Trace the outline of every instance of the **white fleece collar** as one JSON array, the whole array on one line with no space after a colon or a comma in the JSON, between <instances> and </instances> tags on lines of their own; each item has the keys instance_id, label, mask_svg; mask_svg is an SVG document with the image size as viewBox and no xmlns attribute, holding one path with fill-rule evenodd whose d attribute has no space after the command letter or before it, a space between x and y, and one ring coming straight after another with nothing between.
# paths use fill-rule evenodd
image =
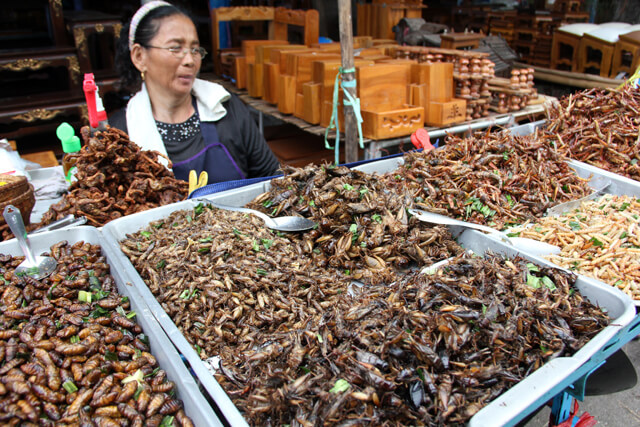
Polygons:
<instances>
[{"instance_id":1,"label":"white fleece collar","mask_svg":"<svg viewBox=\"0 0 640 427\"><path fill-rule=\"evenodd\" d=\"M155 120L153 116L149 97L145 83L143 82L141 90L133 96L127 104L126 115L127 124L130 140L138 145L144 150L156 150L167 157L167 153L163 141L157 129ZM218 121L226 115L226 110L221 103L229 99L230 95L221 85L196 78L193 85L192 92L196 99L200 120L204 122ZM159 161L166 166L168 162L160 156Z\"/></svg>"}]
</instances>

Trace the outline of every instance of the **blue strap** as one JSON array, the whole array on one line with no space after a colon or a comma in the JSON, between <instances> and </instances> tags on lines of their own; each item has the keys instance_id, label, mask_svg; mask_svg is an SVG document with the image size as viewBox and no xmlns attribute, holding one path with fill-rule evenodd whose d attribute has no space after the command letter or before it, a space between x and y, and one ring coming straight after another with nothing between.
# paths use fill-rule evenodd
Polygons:
<instances>
[{"instance_id":1,"label":"blue strap","mask_svg":"<svg viewBox=\"0 0 640 427\"><path fill-rule=\"evenodd\" d=\"M362 117L360 109L360 102L359 98L353 96L346 88L357 88L357 83L356 79L345 81L341 79L341 74L351 73L355 73L355 68L345 69L340 67L336 75L334 86L332 113L329 125L325 131L325 148L335 150L334 161L337 166L339 163L339 151L340 135L338 111L339 88L341 88L344 94L343 103L344 106L352 106L355 115L358 128L359 144L360 148L364 148L362 132ZM328 136L329 130L335 128L336 132L336 140L335 147L331 146L328 141Z\"/></svg>"}]
</instances>

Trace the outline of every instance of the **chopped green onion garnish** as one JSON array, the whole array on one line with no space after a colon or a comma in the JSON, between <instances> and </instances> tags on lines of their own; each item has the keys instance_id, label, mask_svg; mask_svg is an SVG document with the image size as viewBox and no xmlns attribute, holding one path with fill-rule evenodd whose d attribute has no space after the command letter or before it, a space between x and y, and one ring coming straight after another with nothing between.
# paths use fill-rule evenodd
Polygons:
<instances>
[{"instance_id":1,"label":"chopped green onion garnish","mask_svg":"<svg viewBox=\"0 0 640 427\"><path fill-rule=\"evenodd\" d=\"M329 391L332 393L339 393L343 392L347 390L351 387L349 383L346 380L342 379L338 379L332 389Z\"/></svg>"},{"instance_id":2,"label":"chopped green onion garnish","mask_svg":"<svg viewBox=\"0 0 640 427\"><path fill-rule=\"evenodd\" d=\"M63 384L63 388L70 394L76 392L78 389L74 382L70 380L69 380L64 383Z\"/></svg>"},{"instance_id":3,"label":"chopped green onion garnish","mask_svg":"<svg viewBox=\"0 0 640 427\"><path fill-rule=\"evenodd\" d=\"M78 296L78 300L82 302L92 303L91 302L91 298L92 294L90 292L84 291L79 291Z\"/></svg>"},{"instance_id":4,"label":"chopped green onion garnish","mask_svg":"<svg viewBox=\"0 0 640 427\"><path fill-rule=\"evenodd\" d=\"M137 381L139 385L143 381L144 377L143 373L139 368L134 374L127 377L122 380L122 384L124 384L128 383L132 381Z\"/></svg>"}]
</instances>

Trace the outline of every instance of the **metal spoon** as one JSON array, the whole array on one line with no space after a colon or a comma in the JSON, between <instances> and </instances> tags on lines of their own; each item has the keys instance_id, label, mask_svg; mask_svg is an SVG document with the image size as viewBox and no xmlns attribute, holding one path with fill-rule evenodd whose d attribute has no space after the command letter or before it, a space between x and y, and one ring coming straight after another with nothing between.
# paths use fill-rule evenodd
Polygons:
<instances>
[{"instance_id":1,"label":"metal spoon","mask_svg":"<svg viewBox=\"0 0 640 427\"><path fill-rule=\"evenodd\" d=\"M27 275L38 280L45 278L55 271L57 266L57 262L54 258L46 256L34 256L30 246L29 240L20 211L12 205L9 205L4 208L3 216L17 240L25 256L25 260L14 270L17 276Z\"/></svg>"},{"instance_id":2,"label":"metal spoon","mask_svg":"<svg viewBox=\"0 0 640 427\"><path fill-rule=\"evenodd\" d=\"M475 229L489 233L497 237L516 248L534 255L539 255L558 254L562 250L557 246L532 239L515 237L509 237L504 233L492 228L478 224L463 221L455 219L442 215L418 209L409 209L409 212L421 221L437 224L452 225Z\"/></svg>"},{"instance_id":3,"label":"metal spoon","mask_svg":"<svg viewBox=\"0 0 640 427\"><path fill-rule=\"evenodd\" d=\"M231 206L218 203L210 200L202 199L197 199L210 204L217 208L225 210L243 212L252 214L262 218L267 227L275 230L289 232L305 231L313 228L317 224L312 220L307 218L295 216L285 216L272 218L262 212L253 209Z\"/></svg>"}]
</instances>

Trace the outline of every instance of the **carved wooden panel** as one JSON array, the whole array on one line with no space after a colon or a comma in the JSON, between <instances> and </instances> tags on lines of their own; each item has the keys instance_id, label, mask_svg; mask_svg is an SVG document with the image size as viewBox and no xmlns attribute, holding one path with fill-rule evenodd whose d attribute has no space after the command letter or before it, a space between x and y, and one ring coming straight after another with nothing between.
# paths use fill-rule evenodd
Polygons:
<instances>
[{"instance_id":1,"label":"carved wooden panel","mask_svg":"<svg viewBox=\"0 0 640 427\"><path fill-rule=\"evenodd\" d=\"M384 139L409 135L424 125L424 108L406 105L405 108L383 111L362 110L363 122L363 136L372 139Z\"/></svg>"}]
</instances>

